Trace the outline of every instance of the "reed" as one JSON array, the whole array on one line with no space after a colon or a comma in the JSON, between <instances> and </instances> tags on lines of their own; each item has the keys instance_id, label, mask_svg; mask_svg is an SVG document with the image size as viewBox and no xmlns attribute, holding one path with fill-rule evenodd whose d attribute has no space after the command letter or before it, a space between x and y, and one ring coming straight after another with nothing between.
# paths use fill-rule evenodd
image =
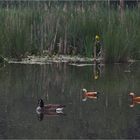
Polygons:
<instances>
[{"instance_id":1,"label":"reed","mask_svg":"<svg viewBox=\"0 0 140 140\"><path fill-rule=\"evenodd\" d=\"M59 53L64 54L82 55L90 57L93 57L94 38L96 34L100 34L101 38L105 55L105 62L124 62L131 58L136 59L140 59L140 46L139 48L140 40L140 9L136 8L132 9L126 9L124 12L123 19L120 18L120 13L119 9L110 9L101 5L96 5L94 4L90 5L86 4L81 7L77 5L76 7L71 1L71 3L62 5L57 3L57 5L41 7L39 3L34 6L30 7L26 6L12 7L6 8L0 7L0 53L7 57L12 57L21 58L29 54L41 55L43 52L43 50L48 50L49 54L55 54Z\"/></svg>"}]
</instances>

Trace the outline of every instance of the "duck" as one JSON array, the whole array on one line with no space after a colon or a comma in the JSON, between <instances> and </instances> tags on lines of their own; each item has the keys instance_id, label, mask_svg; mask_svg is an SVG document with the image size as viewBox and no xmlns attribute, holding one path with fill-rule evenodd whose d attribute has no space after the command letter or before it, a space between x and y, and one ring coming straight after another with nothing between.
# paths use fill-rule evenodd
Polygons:
<instances>
[{"instance_id":1,"label":"duck","mask_svg":"<svg viewBox=\"0 0 140 140\"><path fill-rule=\"evenodd\" d=\"M46 104L45 106L43 99L39 99L38 101L38 105L36 109L36 113L39 114L43 113L54 114L54 112L59 113L63 113L63 108L64 110L65 105L57 104Z\"/></svg>"},{"instance_id":2,"label":"duck","mask_svg":"<svg viewBox=\"0 0 140 140\"><path fill-rule=\"evenodd\" d=\"M132 105L131 103L130 107L134 107L135 104L140 104L140 96L135 96L135 93L131 93L133 92L129 93L129 97L130 96L132 100Z\"/></svg>"},{"instance_id":3,"label":"duck","mask_svg":"<svg viewBox=\"0 0 140 140\"><path fill-rule=\"evenodd\" d=\"M83 96L84 96L83 102L84 101L88 100L87 99L87 98L92 99L97 99L97 96L99 92L93 91L87 91L85 88L83 89L82 90L84 94Z\"/></svg>"}]
</instances>

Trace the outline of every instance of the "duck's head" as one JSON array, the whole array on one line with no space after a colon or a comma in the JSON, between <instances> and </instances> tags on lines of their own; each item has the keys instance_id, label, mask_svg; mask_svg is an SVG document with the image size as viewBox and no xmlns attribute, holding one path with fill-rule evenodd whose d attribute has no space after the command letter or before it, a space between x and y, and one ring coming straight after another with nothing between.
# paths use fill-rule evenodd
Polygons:
<instances>
[{"instance_id":1,"label":"duck's head","mask_svg":"<svg viewBox=\"0 0 140 140\"><path fill-rule=\"evenodd\" d=\"M87 91L86 89L82 89L82 90L85 94Z\"/></svg>"},{"instance_id":2,"label":"duck's head","mask_svg":"<svg viewBox=\"0 0 140 140\"><path fill-rule=\"evenodd\" d=\"M132 93L129 93L130 96L134 96L135 94L131 92Z\"/></svg>"},{"instance_id":3,"label":"duck's head","mask_svg":"<svg viewBox=\"0 0 140 140\"><path fill-rule=\"evenodd\" d=\"M38 106L42 107L40 108L44 107L44 101L41 99L39 99L38 102Z\"/></svg>"}]
</instances>

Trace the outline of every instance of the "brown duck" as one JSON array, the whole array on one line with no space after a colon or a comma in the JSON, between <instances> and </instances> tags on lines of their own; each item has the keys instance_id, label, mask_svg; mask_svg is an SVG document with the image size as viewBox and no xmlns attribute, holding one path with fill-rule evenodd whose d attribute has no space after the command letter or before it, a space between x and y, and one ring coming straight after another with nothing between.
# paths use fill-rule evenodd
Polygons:
<instances>
[{"instance_id":1,"label":"brown duck","mask_svg":"<svg viewBox=\"0 0 140 140\"><path fill-rule=\"evenodd\" d=\"M97 99L97 94L98 96L99 92L91 91L87 91L86 89L82 89L83 93L83 97L84 97L83 101L86 101L88 99L86 98L93 99Z\"/></svg>"},{"instance_id":2,"label":"brown duck","mask_svg":"<svg viewBox=\"0 0 140 140\"><path fill-rule=\"evenodd\" d=\"M130 107L134 107L136 103L137 104L140 104L140 96L135 96L135 94L131 92L132 93L129 93L130 98L131 97L132 102L130 106Z\"/></svg>"}]
</instances>

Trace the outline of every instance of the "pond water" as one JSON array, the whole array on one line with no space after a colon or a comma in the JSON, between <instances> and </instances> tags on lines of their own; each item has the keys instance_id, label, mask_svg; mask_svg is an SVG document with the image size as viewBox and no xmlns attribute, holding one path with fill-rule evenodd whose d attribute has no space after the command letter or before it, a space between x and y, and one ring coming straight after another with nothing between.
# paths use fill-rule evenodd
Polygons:
<instances>
[{"instance_id":1,"label":"pond water","mask_svg":"<svg viewBox=\"0 0 140 140\"><path fill-rule=\"evenodd\" d=\"M29 139L42 139L40 138L51 139L55 138L60 139L91 139L95 138L100 139L107 138L105 139L140 138L140 105L136 104L133 108L130 107L131 101L128 95L129 92L133 92L140 96L140 73L139 69L140 63L127 64L101 65L74 66L63 63L54 63L46 65L37 65L15 64L10 64L0 69L0 138L18 139L22 138ZM62 104L66 105L63 115L59 115L53 116L45 115L40 122L36 113L37 102L39 98L43 99L45 103ZM84 102L82 99L82 94L81 89L99 91L100 93L97 100L89 99Z\"/></svg>"}]
</instances>

